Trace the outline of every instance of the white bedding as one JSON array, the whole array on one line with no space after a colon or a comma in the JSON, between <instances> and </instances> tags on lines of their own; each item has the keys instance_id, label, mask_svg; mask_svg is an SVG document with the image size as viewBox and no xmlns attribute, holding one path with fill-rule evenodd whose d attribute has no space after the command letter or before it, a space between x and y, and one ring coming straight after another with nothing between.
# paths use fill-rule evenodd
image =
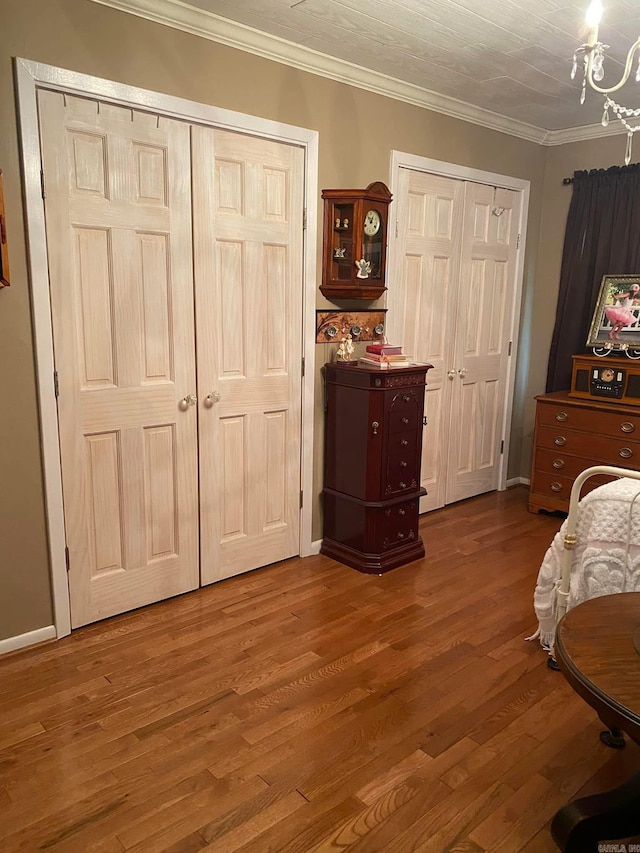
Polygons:
<instances>
[{"instance_id":1,"label":"white bedding","mask_svg":"<svg viewBox=\"0 0 640 853\"><path fill-rule=\"evenodd\" d=\"M569 597L567 610L588 599L607 594L628 591L640 591L640 479L622 478L594 489L581 499L578 508L576 531L577 543L572 553ZM538 621L538 630L530 639L538 638L545 649L552 649L555 641L557 589L561 577L564 546L564 535L567 524L565 520L546 553L539 571L534 597L534 607Z\"/></svg>"}]
</instances>

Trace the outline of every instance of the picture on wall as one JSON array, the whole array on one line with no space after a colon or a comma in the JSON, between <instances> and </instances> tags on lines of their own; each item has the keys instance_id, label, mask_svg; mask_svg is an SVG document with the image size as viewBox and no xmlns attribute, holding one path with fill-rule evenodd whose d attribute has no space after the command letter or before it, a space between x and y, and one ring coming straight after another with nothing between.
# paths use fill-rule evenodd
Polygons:
<instances>
[{"instance_id":1,"label":"picture on wall","mask_svg":"<svg viewBox=\"0 0 640 853\"><path fill-rule=\"evenodd\" d=\"M587 342L588 347L623 350L628 349L640 349L640 274L634 275L605 275L602 280L598 298L594 312Z\"/></svg>"}]
</instances>

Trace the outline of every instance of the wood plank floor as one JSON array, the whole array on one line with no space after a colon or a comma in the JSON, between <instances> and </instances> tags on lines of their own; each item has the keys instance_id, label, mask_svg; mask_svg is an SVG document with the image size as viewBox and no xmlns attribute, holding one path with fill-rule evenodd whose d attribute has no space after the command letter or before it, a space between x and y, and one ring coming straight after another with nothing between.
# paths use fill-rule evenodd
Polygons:
<instances>
[{"instance_id":1,"label":"wood plank floor","mask_svg":"<svg viewBox=\"0 0 640 853\"><path fill-rule=\"evenodd\" d=\"M596 716L547 665L540 645L522 641L536 627L531 598L540 562L562 519L528 514L524 487L459 503L421 518L427 558L379 577L362 575L322 556L291 560L75 632L66 639L0 658L0 851L191 853L203 850L224 853L307 853L311 851L479 853L544 853L555 850L548 823L557 809L573 796L614 786L640 767L640 750L632 744L618 753L600 744Z\"/></svg>"}]
</instances>

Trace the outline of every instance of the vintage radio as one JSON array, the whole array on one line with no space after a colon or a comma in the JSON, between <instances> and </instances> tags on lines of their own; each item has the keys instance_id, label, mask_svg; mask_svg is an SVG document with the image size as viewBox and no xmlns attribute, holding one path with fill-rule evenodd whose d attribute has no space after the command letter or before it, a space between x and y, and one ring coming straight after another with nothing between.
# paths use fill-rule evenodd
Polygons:
<instances>
[{"instance_id":1,"label":"vintage radio","mask_svg":"<svg viewBox=\"0 0 640 853\"><path fill-rule=\"evenodd\" d=\"M627 358L601 357L585 354L572 356L573 363L571 389L568 396L585 399L599 399L631 405L640 406L640 361Z\"/></svg>"}]
</instances>

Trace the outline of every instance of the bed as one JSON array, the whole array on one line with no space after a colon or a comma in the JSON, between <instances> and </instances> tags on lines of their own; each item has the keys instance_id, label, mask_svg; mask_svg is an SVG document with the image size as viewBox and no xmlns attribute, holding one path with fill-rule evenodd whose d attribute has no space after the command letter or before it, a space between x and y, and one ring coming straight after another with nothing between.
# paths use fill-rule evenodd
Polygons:
<instances>
[{"instance_id":1,"label":"bed","mask_svg":"<svg viewBox=\"0 0 640 853\"><path fill-rule=\"evenodd\" d=\"M534 596L534 607L538 621L538 629L528 640L538 639L553 659L556 625L567 610L588 599L612 593L640 591L640 472L609 466L596 466L587 469L577 477L572 487L568 515L547 551L539 570ZM587 479L606 473L619 478L596 488L580 499L581 488Z\"/></svg>"}]
</instances>

